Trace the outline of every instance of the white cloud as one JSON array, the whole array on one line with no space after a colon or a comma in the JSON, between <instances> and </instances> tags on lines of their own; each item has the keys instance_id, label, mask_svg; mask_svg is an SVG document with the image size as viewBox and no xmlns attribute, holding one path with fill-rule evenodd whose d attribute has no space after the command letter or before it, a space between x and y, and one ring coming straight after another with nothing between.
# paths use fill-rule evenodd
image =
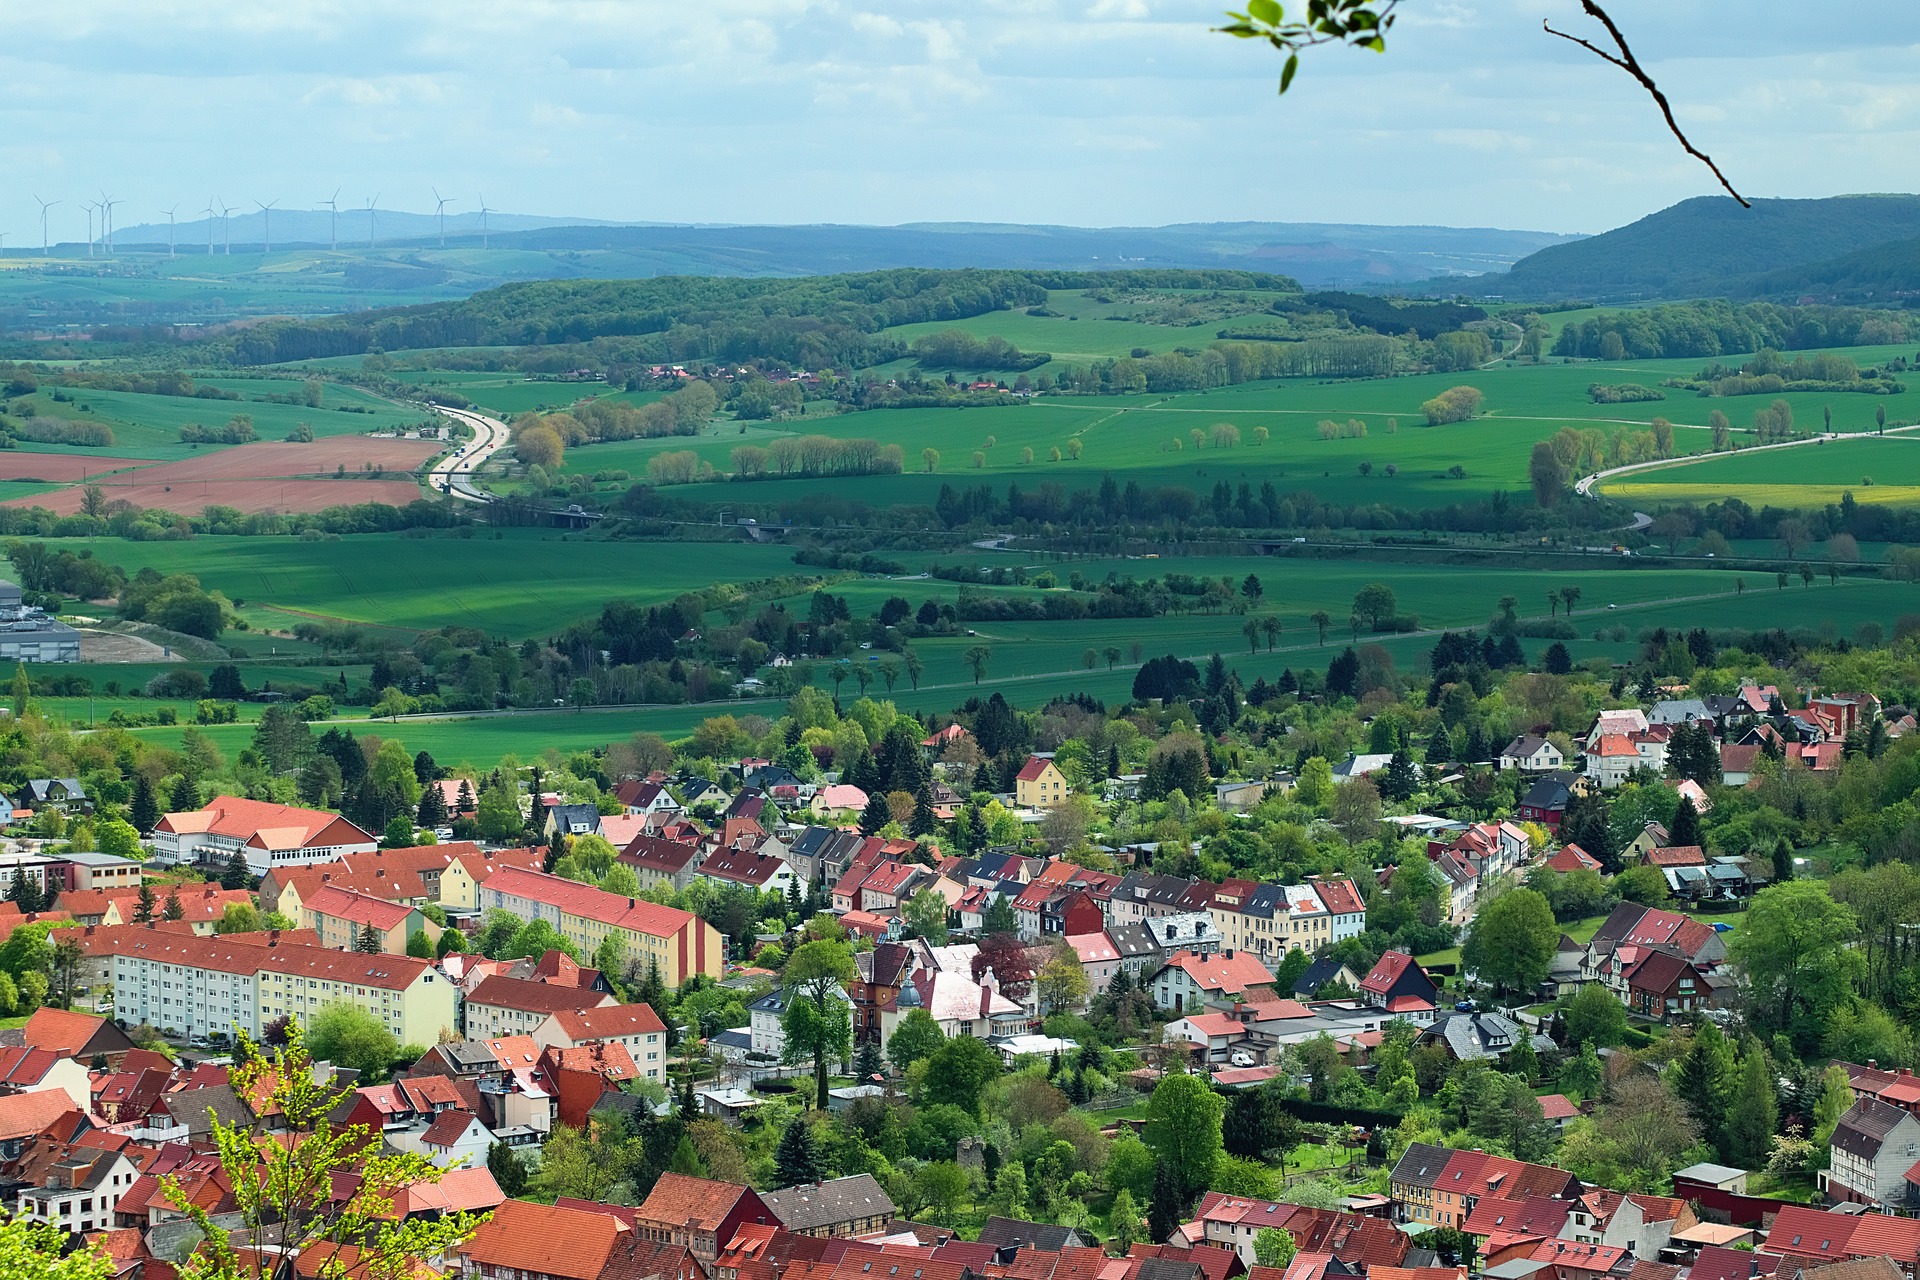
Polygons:
<instances>
[{"instance_id":1,"label":"white cloud","mask_svg":"<svg viewBox=\"0 0 1920 1280\"><path fill-rule=\"evenodd\" d=\"M0 196L0 229L18 236L36 216L27 191L51 197L112 178L142 204L163 208L193 190L381 190L386 206L427 207L429 185L487 191L492 206L614 218L883 222L964 219L1120 224L1253 218L1476 224L1595 231L1714 188L1707 172L1680 155L1644 94L1615 70L1540 31L1540 18L1579 24L1572 0L1427 0L1405 8L1384 56L1327 48L1309 54L1294 90L1276 99L1277 55L1212 33L1227 0L609 0L322 0L267 6L226 0L24 0L11 7L0 59L0 133L11 184ZM1911 15L1891 0L1859 0L1845 24L1810 24L1790 0L1749 0L1736 24L1711 4L1638 5L1621 14L1639 55L1662 77L1682 120L1736 181L1763 195L1883 189L1920 164L1920 48L1885 41Z\"/></svg>"}]
</instances>

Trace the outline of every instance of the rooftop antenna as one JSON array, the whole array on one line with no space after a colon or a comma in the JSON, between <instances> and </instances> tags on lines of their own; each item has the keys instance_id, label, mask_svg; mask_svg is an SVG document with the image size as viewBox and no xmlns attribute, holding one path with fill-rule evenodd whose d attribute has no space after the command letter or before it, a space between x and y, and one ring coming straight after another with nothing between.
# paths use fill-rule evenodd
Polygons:
<instances>
[{"instance_id":1,"label":"rooftop antenna","mask_svg":"<svg viewBox=\"0 0 1920 1280\"><path fill-rule=\"evenodd\" d=\"M444 212L448 199L439 196L437 188L430 188L434 193L437 203L436 214L438 221L438 243L441 248L445 248L445 229Z\"/></svg>"},{"instance_id":2,"label":"rooftop antenna","mask_svg":"<svg viewBox=\"0 0 1920 1280\"><path fill-rule=\"evenodd\" d=\"M230 256L231 252L230 217L231 208L222 202L220 206L223 248L223 254Z\"/></svg>"},{"instance_id":3,"label":"rooftop antenna","mask_svg":"<svg viewBox=\"0 0 1920 1280\"><path fill-rule=\"evenodd\" d=\"M483 242L483 250L488 248L488 229L487 216L490 211L484 201L484 196L480 197L480 213Z\"/></svg>"},{"instance_id":4,"label":"rooftop antenna","mask_svg":"<svg viewBox=\"0 0 1920 1280\"><path fill-rule=\"evenodd\" d=\"M43 237L43 258L48 252L48 225L47 210L62 202L58 201L49 202L42 200L36 195L32 196L40 206Z\"/></svg>"},{"instance_id":5,"label":"rooftop antenna","mask_svg":"<svg viewBox=\"0 0 1920 1280\"><path fill-rule=\"evenodd\" d=\"M330 250L337 250L337 197L339 193L339 188L338 187L332 197L322 202L330 209Z\"/></svg>"},{"instance_id":6,"label":"rooftop antenna","mask_svg":"<svg viewBox=\"0 0 1920 1280\"><path fill-rule=\"evenodd\" d=\"M204 211L206 215L209 239L208 255L213 256L215 248L214 198L210 197L209 204Z\"/></svg>"},{"instance_id":7,"label":"rooftop antenna","mask_svg":"<svg viewBox=\"0 0 1920 1280\"><path fill-rule=\"evenodd\" d=\"M169 219L169 259L175 258L175 213L177 209L177 205L164 212Z\"/></svg>"},{"instance_id":8,"label":"rooftop antenna","mask_svg":"<svg viewBox=\"0 0 1920 1280\"><path fill-rule=\"evenodd\" d=\"M263 214L263 256L269 255L271 250L270 217L270 211L277 205L277 201L263 204L255 200L256 205L260 208Z\"/></svg>"},{"instance_id":9,"label":"rooftop antenna","mask_svg":"<svg viewBox=\"0 0 1920 1280\"><path fill-rule=\"evenodd\" d=\"M366 207L369 215L369 250L373 249L375 245L375 228L376 216L375 212L378 196L377 192L376 195L368 198Z\"/></svg>"}]
</instances>

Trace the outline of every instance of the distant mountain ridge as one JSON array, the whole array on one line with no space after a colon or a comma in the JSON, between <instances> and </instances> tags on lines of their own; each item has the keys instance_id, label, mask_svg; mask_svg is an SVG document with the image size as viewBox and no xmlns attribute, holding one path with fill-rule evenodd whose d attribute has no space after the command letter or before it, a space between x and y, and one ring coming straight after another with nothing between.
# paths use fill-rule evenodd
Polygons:
<instances>
[{"instance_id":1,"label":"distant mountain ridge","mask_svg":"<svg viewBox=\"0 0 1920 1280\"><path fill-rule=\"evenodd\" d=\"M564 254L618 254L621 272L631 275L793 276L882 270L896 267L1071 270L1141 267L1278 271L1297 277L1308 287L1357 288L1498 272L1538 250L1572 240L1563 234L1494 228L1247 222L1096 228L996 223L924 223L889 226L840 225L672 225L492 214L489 219L491 248L562 255L551 275L601 274L588 265L564 261ZM379 250L434 248L439 242L439 227L432 214L379 211L372 228ZM328 211L275 210L271 224L273 249L327 248L331 235ZM212 226L215 243L258 253L267 227L257 210ZM167 227L147 224L115 232L121 253L166 247ZM367 246L368 222L365 208L341 208L337 226L341 250ZM470 250L480 246L477 213L447 216L446 247ZM186 251L206 244L209 224L202 218L173 228L174 243Z\"/></svg>"},{"instance_id":2,"label":"distant mountain ridge","mask_svg":"<svg viewBox=\"0 0 1920 1280\"><path fill-rule=\"evenodd\" d=\"M1607 302L1711 296L1771 296L1794 289L1789 280L1819 281L1822 272L1805 273L1811 265L1846 257L1843 275L1872 278L1876 249L1920 237L1920 195L1846 195L1823 199L1762 199L1746 210L1726 196L1690 199L1611 231L1570 243L1548 246L1516 263L1504 274L1475 281L1470 291L1518 300L1554 301L1579 298Z\"/></svg>"}]
</instances>

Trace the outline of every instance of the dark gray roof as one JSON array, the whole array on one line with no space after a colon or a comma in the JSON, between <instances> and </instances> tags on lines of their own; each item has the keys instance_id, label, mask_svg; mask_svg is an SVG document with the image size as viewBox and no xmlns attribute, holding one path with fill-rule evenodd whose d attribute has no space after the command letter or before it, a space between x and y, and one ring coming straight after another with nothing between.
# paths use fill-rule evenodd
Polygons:
<instances>
[{"instance_id":1,"label":"dark gray roof","mask_svg":"<svg viewBox=\"0 0 1920 1280\"><path fill-rule=\"evenodd\" d=\"M1151 934L1139 923L1109 924L1105 932L1122 959L1146 957L1155 954L1158 950Z\"/></svg>"},{"instance_id":2,"label":"dark gray roof","mask_svg":"<svg viewBox=\"0 0 1920 1280\"><path fill-rule=\"evenodd\" d=\"M221 1123L230 1126L250 1125L254 1118L253 1113L236 1094L229 1084L186 1090L167 1096L165 1103L168 1114L178 1123L187 1126L190 1137L212 1132L213 1123L210 1115Z\"/></svg>"},{"instance_id":3,"label":"dark gray roof","mask_svg":"<svg viewBox=\"0 0 1920 1280\"><path fill-rule=\"evenodd\" d=\"M1323 986L1336 979L1345 966L1338 960L1331 957L1318 958L1304 970L1294 984L1292 990L1295 996L1309 996Z\"/></svg>"},{"instance_id":4,"label":"dark gray roof","mask_svg":"<svg viewBox=\"0 0 1920 1280\"><path fill-rule=\"evenodd\" d=\"M1411 1143L1390 1174L1390 1183L1431 1188L1435 1185L1455 1152L1453 1149L1424 1143Z\"/></svg>"},{"instance_id":5,"label":"dark gray roof","mask_svg":"<svg viewBox=\"0 0 1920 1280\"><path fill-rule=\"evenodd\" d=\"M1058 1225L1038 1223L998 1216L988 1218L977 1239L979 1243L1003 1246L1018 1244L1022 1247L1032 1247L1048 1252L1055 1252L1070 1247L1087 1247L1094 1242L1074 1229Z\"/></svg>"},{"instance_id":6,"label":"dark gray roof","mask_svg":"<svg viewBox=\"0 0 1920 1280\"><path fill-rule=\"evenodd\" d=\"M1900 1108L1871 1097L1860 1097L1836 1125L1831 1139L1832 1145L1857 1157L1870 1161L1876 1159L1886 1138L1910 1113Z\"/></svg>"},{"instance_id":7,"label":"dark gray roof","mask_svg":"<svg viewBox=\"0 0 1920 1280\"><path fill-rule=\"evenodd\" d=\"M1560 774L1551 774L1541 778L1532 785L1521 800L1521 805L1544 809L1565 808L1571 797L1569 782Z\"/></svg>"},{"instance_id":8,"label":"dark gray roof","mask_svg":"<svg viewBox=\"0 0 1920 1280\"><path fill-rule=\"evenodd\" d=\"M877 1181L870 1174L858 1174L816 1184L805 1184L784 1190L764 1192L760 1197L781 1224L791 1231L803 1232L822 1227L877 1216L890 1218L897 1208Z\"/></svg>"}]
</instances>

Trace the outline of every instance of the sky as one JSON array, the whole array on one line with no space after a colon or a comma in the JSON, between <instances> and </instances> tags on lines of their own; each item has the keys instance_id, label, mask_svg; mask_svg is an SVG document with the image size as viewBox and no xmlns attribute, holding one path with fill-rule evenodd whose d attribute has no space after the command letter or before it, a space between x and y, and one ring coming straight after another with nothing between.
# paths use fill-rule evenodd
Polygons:
<instances>
[{"instance_id":1,"label":"sky","mask_svg":"<svg viewBox=\"0 0 1920 1280\"><path fill-rule=\"evenodd\" d=\"M237 206L316 207L338 187L343 207L379 193L381 207L431 211L436 186L456 213L476 208L635 221L759 223L985 221L1103 226L1249 220L1433 224L1597 233L1716 187L1705 169L1679 152L1647 96L1621 73L1541 31L1541 19L1586 32L1576 0L1406 0L1384 56L1335 48L1309 52L1293 90L1277 97L1278 54L1210 32L1229 0L375 0L58 0L13 0L0 53L0 223L9 246L38 239L37 196L54 201L53 238L83 235L82 201L106 187L122 199L120 226L204 207L209 192ZM1614 0L1610 7L1696 140L1748 195L1805 197L1912 188L1920 151L1920 50L1912 1L1856 0L1829 9L1783 0Z\"/></svg>"}]
</instances>

